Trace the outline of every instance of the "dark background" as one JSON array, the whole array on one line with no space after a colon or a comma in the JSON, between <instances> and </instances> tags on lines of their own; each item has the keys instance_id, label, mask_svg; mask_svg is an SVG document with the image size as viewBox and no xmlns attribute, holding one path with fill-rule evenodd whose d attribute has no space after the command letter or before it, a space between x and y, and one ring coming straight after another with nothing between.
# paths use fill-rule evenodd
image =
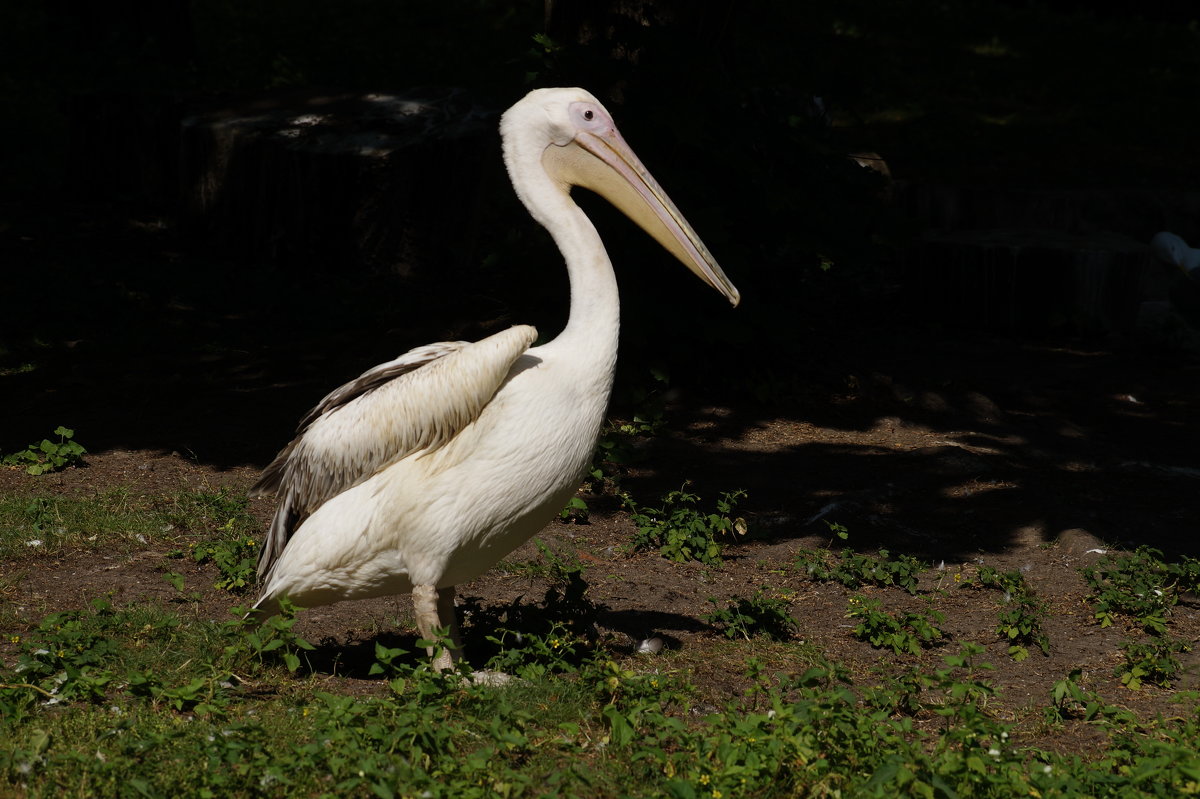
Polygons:
<instances>
[{"instance_id":1,"label":"dark background","mask_svg":"<svg viewBox=\"0 0 1200 799\"><path fill-rule=\"evenodd\" d=\"M866 353L912 336L948 340L985 333L949 323L936 299L912 296L908 271L916 240L937 223L923 197L1032 197L1068 190L1084 208L1104 207L1073 231L1097 226L1144 243L1156 230L1198 231L1186 210L1200 171L1195 152L1200 75L1200 30L1180 3L966 2L556 2L548 19L544 4L487 2L133 0L113 3L4 2L0 41L0 380L0 453L19 449L60 424L74 426L92 451L115 447L176 450L217 466L264 462L287 439L296 418L331 386L413 346L444 338L473 338L516 322L534 323L549 338L565 320L567 288L556 251L512 195L501 164L494 120L504 108L537 86L582 85L595 93L744 293L735 312L604 205L581 198L607 241L622 285L624 327L617 404L657 367L679 388L769 415L799 414L813 384L842 379ZM353 248L263 245L190 213L189 164L180 125L195 114L261 101L301 104L314 96L409 90L459 88L483 121L480 131L450 145L432 142L428 170L395 174L429 186L423 212L445 211L403 268L386 256L367 258ZM1061 318L1003 334L1102 338L1113 333ZM866 150L885 158L893 182L846 157ZM274 164L268 184L305 167ZM339 208L340 196L323 196L319 217ZM223 189L240 198L252 189L240 183ZM353 207L356 182L339 188Z\"/></svg>"}]
</instances>

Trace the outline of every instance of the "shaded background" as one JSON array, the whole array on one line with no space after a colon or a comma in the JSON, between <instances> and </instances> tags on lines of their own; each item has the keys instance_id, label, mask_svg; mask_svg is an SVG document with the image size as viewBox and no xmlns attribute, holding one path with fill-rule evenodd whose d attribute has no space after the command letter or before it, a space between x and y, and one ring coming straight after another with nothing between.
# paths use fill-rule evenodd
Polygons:
<instances>
[{"instance_id":1,"label":"shaded background","mask_svg":"<svg viewBox=\"0 0 1200 799\"><path fill-rule=\"evenodd\" d=\"M602 2L512 3L506 2L167 1L4 3L0 42L0 263L4 276L0 324L0 452L12 452L64 422L95 452L116 447L173 450L218 467L265 462L286 441L298 416L330 387L416 344L447 338L473 338L520 321L552 335L565 320L567 288L556 251L512 195L498 154L497 115L531 87L585 85L609 106L626 136L708 243L745 298L734 312L605 205L580 198L608 242L622 285L624 326L618 405L658 367L683 391L737 405L747 428L758 418L825 413L815 396L865 370L877 352L915 350L989 334L1111 342L1122 330L1051 307L982 321L969 311L988 289L968 287L967 307L914 273L930 231L974 228L1006 214L1085 238L1101 232L1144 243L1158 229L1197 234L1196 98L1200 97L1200 31L1182 4L1145 2L1119 9L1073 2ZM302 110L315 98L414 92L445 99L475 124L371 171L244 149L245 170L217 191L223 203L196 210L197 155L185 121L257 103ZM371 251L354 243L366 213L393 212L408 238ZM1046 285L1036 274L1016 291L1035 308ZM881 155L891 179L847 156L866 152ZM264 233L246 218L272 218L284 207L293 216ZM1171 291L1190 301L1184 278L1163 274ZM327 183L304 182L310 168ZM1136 268L1155 268L1140 251Z\"/></svg>"}]
</instances>

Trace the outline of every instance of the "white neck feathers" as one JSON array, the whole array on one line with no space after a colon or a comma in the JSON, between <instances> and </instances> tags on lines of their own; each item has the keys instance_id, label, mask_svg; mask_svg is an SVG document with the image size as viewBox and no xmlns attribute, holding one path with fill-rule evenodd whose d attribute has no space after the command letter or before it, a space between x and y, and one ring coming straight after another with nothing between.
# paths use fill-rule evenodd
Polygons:
<instances>
[{"instance_id":1,"label":"white neck feathers","mask_svg":"<svg viewBox=\"0 0 1200 799\"><path fill-rule=\"evenodd\" d=\"M533 217L548 230L564 258L569 276L571 295L570 315L566 329L548 346L554 349L565 348L599 372L610 374L615 364L619 324L619 296L612 266L598 233L589 219L570 197L568 186L554 179L546 170L541 157L546 145L523 135L523 127L518 121L510 122L507 116L502 122L505 161L516 193Z\"/></svg>"}]
</instances>

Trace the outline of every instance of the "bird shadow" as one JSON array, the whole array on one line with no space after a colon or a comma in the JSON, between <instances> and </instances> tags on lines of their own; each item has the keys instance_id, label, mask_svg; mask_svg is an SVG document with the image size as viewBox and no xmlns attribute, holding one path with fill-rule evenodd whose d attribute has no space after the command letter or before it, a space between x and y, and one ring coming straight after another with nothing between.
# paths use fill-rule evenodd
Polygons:
<instances>
[{"instance_id":1,"label":"bird shadow","mask_svg":"<svg viewBox=\"0 0 1200 799\"><path fill-rule=\"evenodd\" d=\"M333 676L352 680L371 681L386 679L386 673L378 670L381 651L392 651L405 662L418 662L426 657L424 649L417 646L420 637L414 634L395 631L386 631L361 639L340 640L332 636L323 637L311 650L304 653L302 668L306 673Z\"/></svg>"}]
</instances>

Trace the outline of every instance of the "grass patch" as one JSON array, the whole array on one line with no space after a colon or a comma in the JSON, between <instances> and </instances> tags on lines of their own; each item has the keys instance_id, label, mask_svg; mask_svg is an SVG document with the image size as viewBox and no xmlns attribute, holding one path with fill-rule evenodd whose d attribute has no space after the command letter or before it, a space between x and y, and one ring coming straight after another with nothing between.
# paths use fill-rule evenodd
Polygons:
<instances>
[{"instance_id":1,"label":"grass patch","mask_svg":"<svg viewBox=\"0 0 1200 799\"><path fill-rule=\"evenodd\" d=\"M430 671L420 658L390 659L379 697L343 696L287 672L243 623L182 625L176 616L146 608L95 603L90 609L47 617L21 646L21 663L44 664L0 670L0 788L20 795L297 796L349 795L459 797L568 795L654 797L882 795L1010 797L1019 795L1182 796L1198 782L1200 726L1194 712L1146 724L1101 704L1087 712L1108 740L1093 757L1063 756L1017 745L1009 724L987 712L991 686L980 680L982 648L967 646L930 672L913 669L907 681L858 686L827 662L773 675L753 658L745 671L746 696L697 714L691 687L678 675L660 673L645 659L622 660L594 647L576 664L495 689ZM1068 715L1094 699L1069 679L1051 706ZM914 726L912 714L941 715L945 723ZM54 664L45 661L47 648L56 648Z\"/></svg>"},{"instance_id":2,"label":"grass patch","mask_svg":"<svg viewBox=\"0 0 1200 799\"><path fill-rule=\"evenodd\" d=\"M217 540L243 540L257 537L259 524L248 511L246 499L225 489L186 491L158 498L135 497L128 489L118 488L84 497L42 494L20 495L0 495L0 559L13 560L43 553L55 554L70 549L117 551L122 552L145 547L152 542L173 543L184 533Z\"/></svg>"},{"instance_id":3,"label":"grass patch","mask_svg":"<svg viewBox=\"0 0 1200 799\"><path fill-rule=\"evenodd\" d=\"M170 496L155 506L172 526L193 532L214 533L220 532L232 536L242 536L259 532L259 525L254 516L250 514L248 497L243 493L222 488L214 491L206 489L182 491Z\"/></svg>"},{"instance_id":4,"label":"grass patch","mask_svg":"<svg viewBox=\"0 0 1200 799\"><path fill-rule=\"evenodd\" d=\"M0 559L14 559L42 553L56 553L68 549L103 549L121 551L136 546L143 546L152 539L168 531L168 520L144 502L132 499L127 491L119 489L96 494L90 497L54 496L41 494L0 496Z\"/></svg>"},{"instance_id":5,"label":"grass patch","mask_svg":"<svg viewBox=\"0 0 1200 799\"><path fill-rule=\"evenodd\" d=\"M878 676L853 677L811 643L794 640L788 594L769 589L714 605L707 619L717 630L696 645L641 657L596 633L604 610L590 598L584 563L540 543L538 557L518 569L547 583L543 599L496 607L465 598L465 634L477 664L520 677L507 687L488 687L429 671L419 641L407 651L393 645L395 634L375 638L373 665L350 684L311 655L288 612L261 626L196 619L191 606L117 605L100 599L81 609L55 613L3 641L4 665L0 665L0 795L306 797L345 795L459 797L607 796L699 798L819 796L1179 796L1200 786L1200 720L1194 700L1169 716L1146 722L1087 688L1079 671L1059 681L1028 714L1050 729L1090 724L1087 754L1064 754L1033 747L1007 707L999 707L981 645L946 645L939 612L901 613L870 598L850 606L856 632L888 652ZM237 494L201 491L140 500L119 492L80 500L45 497L64 521L73 502L107 507L114 529L141 521L161 527L152 537L199 536L191 557L228 550L254 535L256 523ZM1121 678L1129 688L1173 683L1184 643L1154 635L1146 644L1125 646ZM1029 594L1020 573L981 571L978 586L1007 594L1000 611L1027 607L1016 601ZM852 572L892 599L913 588L874 562ZM1002 614L996 635L1036 646L1035 627ZM1163 584L1181 592L1193 573L1189 564L1167 565ZM690 684L703 673L706 689Z\"/></svg>"}]
</instances>

